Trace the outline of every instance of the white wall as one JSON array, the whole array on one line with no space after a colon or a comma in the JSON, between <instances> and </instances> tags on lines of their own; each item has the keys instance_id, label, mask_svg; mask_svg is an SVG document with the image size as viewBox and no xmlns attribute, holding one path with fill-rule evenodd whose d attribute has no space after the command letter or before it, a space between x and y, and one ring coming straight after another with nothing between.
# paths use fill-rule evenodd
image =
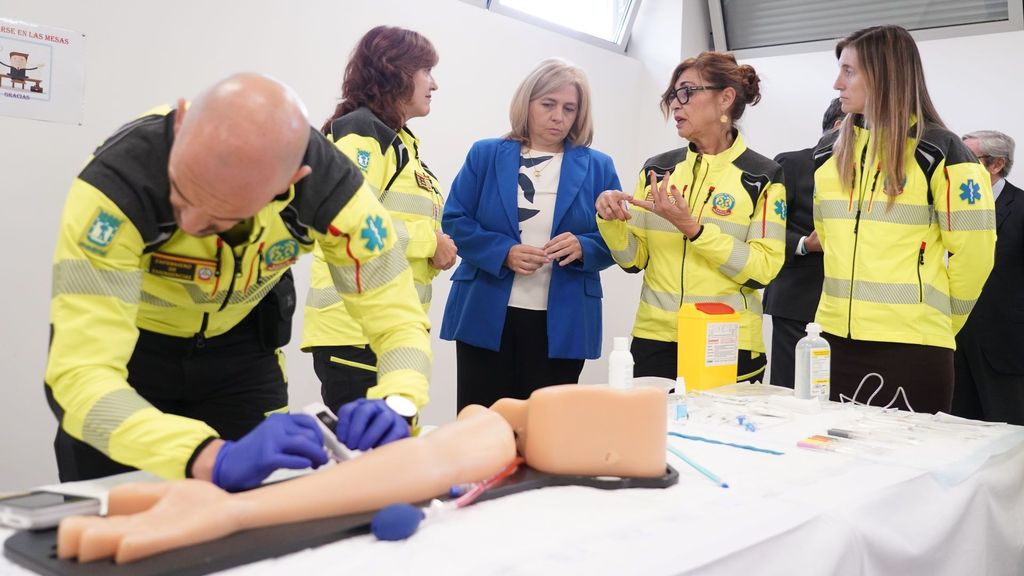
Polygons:
<instances>
[{"instance_id":1,"label":"white wall","mask_svg":"<svg viewBox=\"0 0 1024 576\"><path fill-rule=\"evenodd\" d=\"M371 2L312 1L287 3L270 0L219 2L184 0L169 4L107 0L86 2L15 0L5 3L0 17L67 28L86 34L86 82L83 125L73 126L0 117L0 155L4 176L0 184L10 214L0 232L0 244L8 248L0 295L7 308L0 337L0 362L4 367L3 418L0 422L0 490L21 488L57 479L51 444L56 424L44 401L43 377L46 352L52 252L61 208L67 189L84 159L118 126L156 104L192 96L215 80L242 69L271 73L295 88L306 102L316 126L332 111L340 90L341 72L355 41L370 27L387 23L419 30L434 42L442 58L434 73L439 85L431 116L411 123L422 140L424 156L446 187L458 170L473 140L502 134L508 129L507 110L513 88L539 60L551 56L567 57L588 71L593 91L596 132L594 147L610 154L626 175L641 162L632 115L623 112L635 109L642 66L635 60L453 0L375 0ZM431 403L423 414L426 422L438 423L454 417L454 344L435 339L435 362ZM291 405L299 406L320 396L310 359L293 345L288 348ZM436 280L431 320L437 329L450 284L446 273ZM628 334L637 290L631 289L619 295L629 303L613 333ZM604 381L602 368L589 365L583 379L592 382ZM300 287L307 285L309 260L297 269ZM611 299L619 292L613 284L605 286ZM296 335L301 331L301 314L296 316Z\"/></svg>"}]
</instances>

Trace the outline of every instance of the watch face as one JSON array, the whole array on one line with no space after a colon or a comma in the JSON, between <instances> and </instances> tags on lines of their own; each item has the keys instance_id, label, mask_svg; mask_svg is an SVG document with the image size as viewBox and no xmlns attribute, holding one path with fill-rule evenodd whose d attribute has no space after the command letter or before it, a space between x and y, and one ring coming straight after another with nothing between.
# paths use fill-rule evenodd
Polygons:
<instances>
[{"instance_id":1,"label":"watch face","mask_svg":"<svg viewBox=\"0 0 1024 576\"><path fill-rule=\"evenodd\" d=\"M417 407L413 402L404 396L396 395L391 395L386 398L385 401L388 407L404 418L412 418L416 416L417 412Z\"/></svg>"}]
</instances>

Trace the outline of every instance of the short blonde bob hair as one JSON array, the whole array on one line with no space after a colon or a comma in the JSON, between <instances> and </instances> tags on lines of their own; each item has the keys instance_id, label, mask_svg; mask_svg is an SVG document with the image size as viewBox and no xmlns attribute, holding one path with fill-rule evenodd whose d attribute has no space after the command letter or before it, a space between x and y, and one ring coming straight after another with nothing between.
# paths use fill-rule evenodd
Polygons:
<instances>
[{"instance_id":1,"label":"short blonde bob hair","mask_svg":"<svg viewBox=\"0 0 1024 576\"><path fill-rule=\"evenodd\" d=\"M571 84L576 87L579 99L577 116L573 125L568 132L568 138L574 146L589 146L593 138L593 129L590 108L590 93L588 81L582 69L564 60L557 58L550 58L542 61L521 83L513 96L510 108L510 116L511 131L505 136L511 140L529 143L529 133L528 129L529 107L531 102Z\"/></svg>"}]
</instances>

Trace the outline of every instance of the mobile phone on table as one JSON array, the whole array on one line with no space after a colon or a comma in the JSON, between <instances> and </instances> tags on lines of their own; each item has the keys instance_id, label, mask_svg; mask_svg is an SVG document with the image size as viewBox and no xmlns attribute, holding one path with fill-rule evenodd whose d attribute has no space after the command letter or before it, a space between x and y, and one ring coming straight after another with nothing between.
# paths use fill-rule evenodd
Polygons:
<instances>
[{"instance_id":1,"label":"mobile phone on table","mask_svg":"<svg viewBox=\"0 0 1024 576\"><path fill-rule=\"evenodd\" d=\"M0 523L13 528L22 529L42 529L56 526L65 517L76 515L98 515L100 511L100 500L95 498L69 495L45 491L33 491L26 493L0 498Z\"/></svg>"}]
</instances>

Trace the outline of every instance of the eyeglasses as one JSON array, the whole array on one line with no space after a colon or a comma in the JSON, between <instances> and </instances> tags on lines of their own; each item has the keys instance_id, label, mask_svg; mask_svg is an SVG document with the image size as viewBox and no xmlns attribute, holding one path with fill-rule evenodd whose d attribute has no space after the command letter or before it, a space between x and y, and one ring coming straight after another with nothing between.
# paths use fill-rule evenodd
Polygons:
<instances>
[{"instance_id":1,"label":"eyeglasses","mask_svg":"<svg viewBox=\"0 0 1024 576\"><path fill-rule=\"evenodd\" d=\"M672 98L668 98L669 104L673 98L678 100L681 105L686 105L689 101L693 93L698 91L713 90L720 90L726 88L723 86L707 86L686 85L672 89Z\"/></svg>"}]
</instances>

